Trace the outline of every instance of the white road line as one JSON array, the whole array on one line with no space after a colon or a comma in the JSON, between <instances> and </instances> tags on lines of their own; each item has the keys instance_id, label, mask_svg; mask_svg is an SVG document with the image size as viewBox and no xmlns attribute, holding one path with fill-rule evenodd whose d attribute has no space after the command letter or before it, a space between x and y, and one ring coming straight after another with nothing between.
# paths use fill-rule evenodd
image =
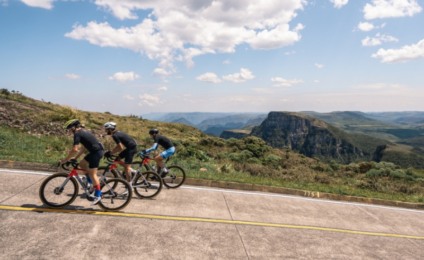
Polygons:
<instances>
[{"instance_id":1,"label":"white road line","mask_svg":"<svg viewBox=\"0 0 424 260\"><path fill-rule=\"evenodd\" d=\"M292 195L277 194L264 192L254 191L244 191L227 189L215 188L202 187L196 186L185 185L180 187L181 189L202 190L204 191L219 192L238 194L245 195L252 195L270 197L277 197L294 199L310 201L315 202L336 204L343 205L350 205L355 206L375 208L391 210L413 212L417 213L424 214L423 210L408 209L406 208L394 207L377 205L351 202L335 201L317 198L310 198ZM21 170L5 169L0 169L0 173L18 173L23 174L42 175L47 176L51 174L46 172L38 171Z\"/></svg>"},{"instance_id":2,"label":"white road line","mask_svg":"<svg viewBox=\"0 0 424 260\"><path fill-rule=\"evenodd\" d=\"M50 173L49 173L38 171L21 170L5 169L0 169L0 173L16 173L27 174L38 175L42 175L47 176L52 174Z\"/></svg>"}]
</instances>

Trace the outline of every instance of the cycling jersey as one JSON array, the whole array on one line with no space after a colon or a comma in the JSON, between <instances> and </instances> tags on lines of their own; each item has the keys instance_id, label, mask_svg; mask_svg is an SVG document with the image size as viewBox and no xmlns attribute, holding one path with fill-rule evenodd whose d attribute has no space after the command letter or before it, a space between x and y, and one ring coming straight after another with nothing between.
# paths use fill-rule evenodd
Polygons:
<instances>
[{"instance_id":1,"label":"cycling jersey","mask_svg":"<svg viewBox=\"0 0 424 260\"><path fill-rule=\"evenodd\" d=\"M135 140L127 134L123 132L119 131L117 131L111 135L116 144L122 143L124 147L128 148L126 149L136 148L137 144Z\"/></svg>"},{"instance_id":2,"label":"cycling jersey","mask_svg":"<svg viewBox=\"0 0 424 260\"><path fill-rule=\"evenodd\" d=\"M152 151L157 149L159 144L161 146L166 150L167 150L175 146L173 144L167 137L164 136L158 135L157 134L154 138L154 145L150 148L146 150L146 153L148 153Z\"/></svg>"},{"instance_id":3,"label":"cycling jersey","mask_svg":"<svg viewBox=\"0 0 424 260\"><path fill-rule=\"evenodd\" d=\"M77 145L81 143L90 153L95 152L102 150L103 150L103 146L99 142L93 134L87 131L81 129L81 130L78 131L74 133L74 140L73 145Z\"/></svg>"}]
</instances>

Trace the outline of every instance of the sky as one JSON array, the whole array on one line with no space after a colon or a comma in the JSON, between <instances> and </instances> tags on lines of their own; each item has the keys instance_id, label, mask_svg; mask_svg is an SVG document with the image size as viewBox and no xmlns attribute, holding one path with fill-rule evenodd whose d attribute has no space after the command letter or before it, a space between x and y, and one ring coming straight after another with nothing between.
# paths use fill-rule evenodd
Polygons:
<instances>
[{"instance_id":1,"label":"sky","mask_svg":"<svg viewBox=\"0 0 424 260\"><path fill-rule=\"evenodd\" d=\"M314 111L318 112L347 111L377 112L384 111L424 111L424 0L160 0L0 0L0 88L18 91L29 97L88 111L109 112L120 115L140 115L156 112L256 112L283 111Z\"/></svg>"}]
</instances>

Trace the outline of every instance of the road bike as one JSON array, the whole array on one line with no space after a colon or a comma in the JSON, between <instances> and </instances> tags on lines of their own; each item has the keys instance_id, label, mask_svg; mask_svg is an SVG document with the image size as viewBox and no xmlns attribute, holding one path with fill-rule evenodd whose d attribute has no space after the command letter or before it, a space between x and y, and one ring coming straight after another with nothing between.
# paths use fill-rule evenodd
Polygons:
<instances>
[{"instance_id":1,"label":"road bike","mask_svg":"<svg viewBox=\"0 0 424 260\"><path fill-rule=\"evenodd\" d=\"M164 185L168 188L177 188L181 186L184 182L186 178L186 174L183 168L177 165L166 166L166 164L170 159L172 157L168 157L164 163L165 167L168 169L168 173L165 174L163 167L158 174L162 179ZM139 171L142 172L143 166L147 173L148 172L156 172L155 166L149 162L154 159L149 156L148 154L139 153L140 161L132 163L138 165Z\"/></svg>"},{"instance_id":2,"label":"road bike","mask_svg":"<svg viewBox=\"0 0 424 260\"><path fill-rule=\"evenodd\" d=\"M129 182L133 189L135 194L140 198L152 198L158 195L162 189L163 185L160 176L156 172L152 171L141 172L137 170L136 172L132 173L131 180ZM107 165L99 167L99 170L102 171L101 175L107 178L120 178L124 180L127 180L125 172L118 169L118 165L122 165L126 164L122 161L116 156L110 156L106 157L107 161Z\"/></svg>"},{"instance_id":3,"label":"road bike","mask_svg":"<svg viewBox=\"0 0 424 260\"><path fill-rule=\"evenodd\" d=\"M62 165L62 168L71 172L67 173L58 173L51 175L44 180L41 185L39 191L39 196L42 202L49 207L56 208L62 208L73 203L79 192L78 182L81 187L88 201L93 201L93 197L88 183L79 176L78 171L87 172L83 169L79 168L79 163L75 161L69 161ZM99 179L101 187L102 197L98 204L103 210L120 210L126 207L130 203L132 196L132 190L130 184L124 180L119 178L107 178L100 176Z\"/></svg>"}]
</instances>

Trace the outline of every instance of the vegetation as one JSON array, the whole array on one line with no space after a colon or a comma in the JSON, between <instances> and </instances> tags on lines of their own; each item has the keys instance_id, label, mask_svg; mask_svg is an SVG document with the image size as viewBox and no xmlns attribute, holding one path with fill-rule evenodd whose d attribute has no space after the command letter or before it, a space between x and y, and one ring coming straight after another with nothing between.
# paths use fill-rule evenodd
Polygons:
<instances>
[{"instance_id":1,"label":"vegetation","mask_svg":"<svg viewBox=\"0 0 424 260\"><path fill-rule=\"evenodd\" d=\"M33 162L39 162L53 164L63 157L71 145L71 136L67 136L61 127L64 122L71 118L78 118L84 123L86 128L94 132L109 150L113 144L110 136L105 136L101 126L107 121L115 121L120 129L130 134L138 141L140 149L150 146L152 143L147 133L149 128L157 128L164 134L173 140L177 149L177 153L173 161L186 169L189 177L195 178L267 185L347 195L424 203L424 171L410 168L404 169L393 163L381 162L362 162L345 165L334 162L326 163L316 159L307 157L287 149L276 149L266 145L262 139L251 136L240 139L231 138L227 140L207 135L192 127L176 123L167 123L145 120L133 115L127 116L117 116L108 112L104 113L88 112L28 98L19 93L0 90L0 107L7 105L9 109L0 110L0 159Z\"/></svg>"}]
</instances>

